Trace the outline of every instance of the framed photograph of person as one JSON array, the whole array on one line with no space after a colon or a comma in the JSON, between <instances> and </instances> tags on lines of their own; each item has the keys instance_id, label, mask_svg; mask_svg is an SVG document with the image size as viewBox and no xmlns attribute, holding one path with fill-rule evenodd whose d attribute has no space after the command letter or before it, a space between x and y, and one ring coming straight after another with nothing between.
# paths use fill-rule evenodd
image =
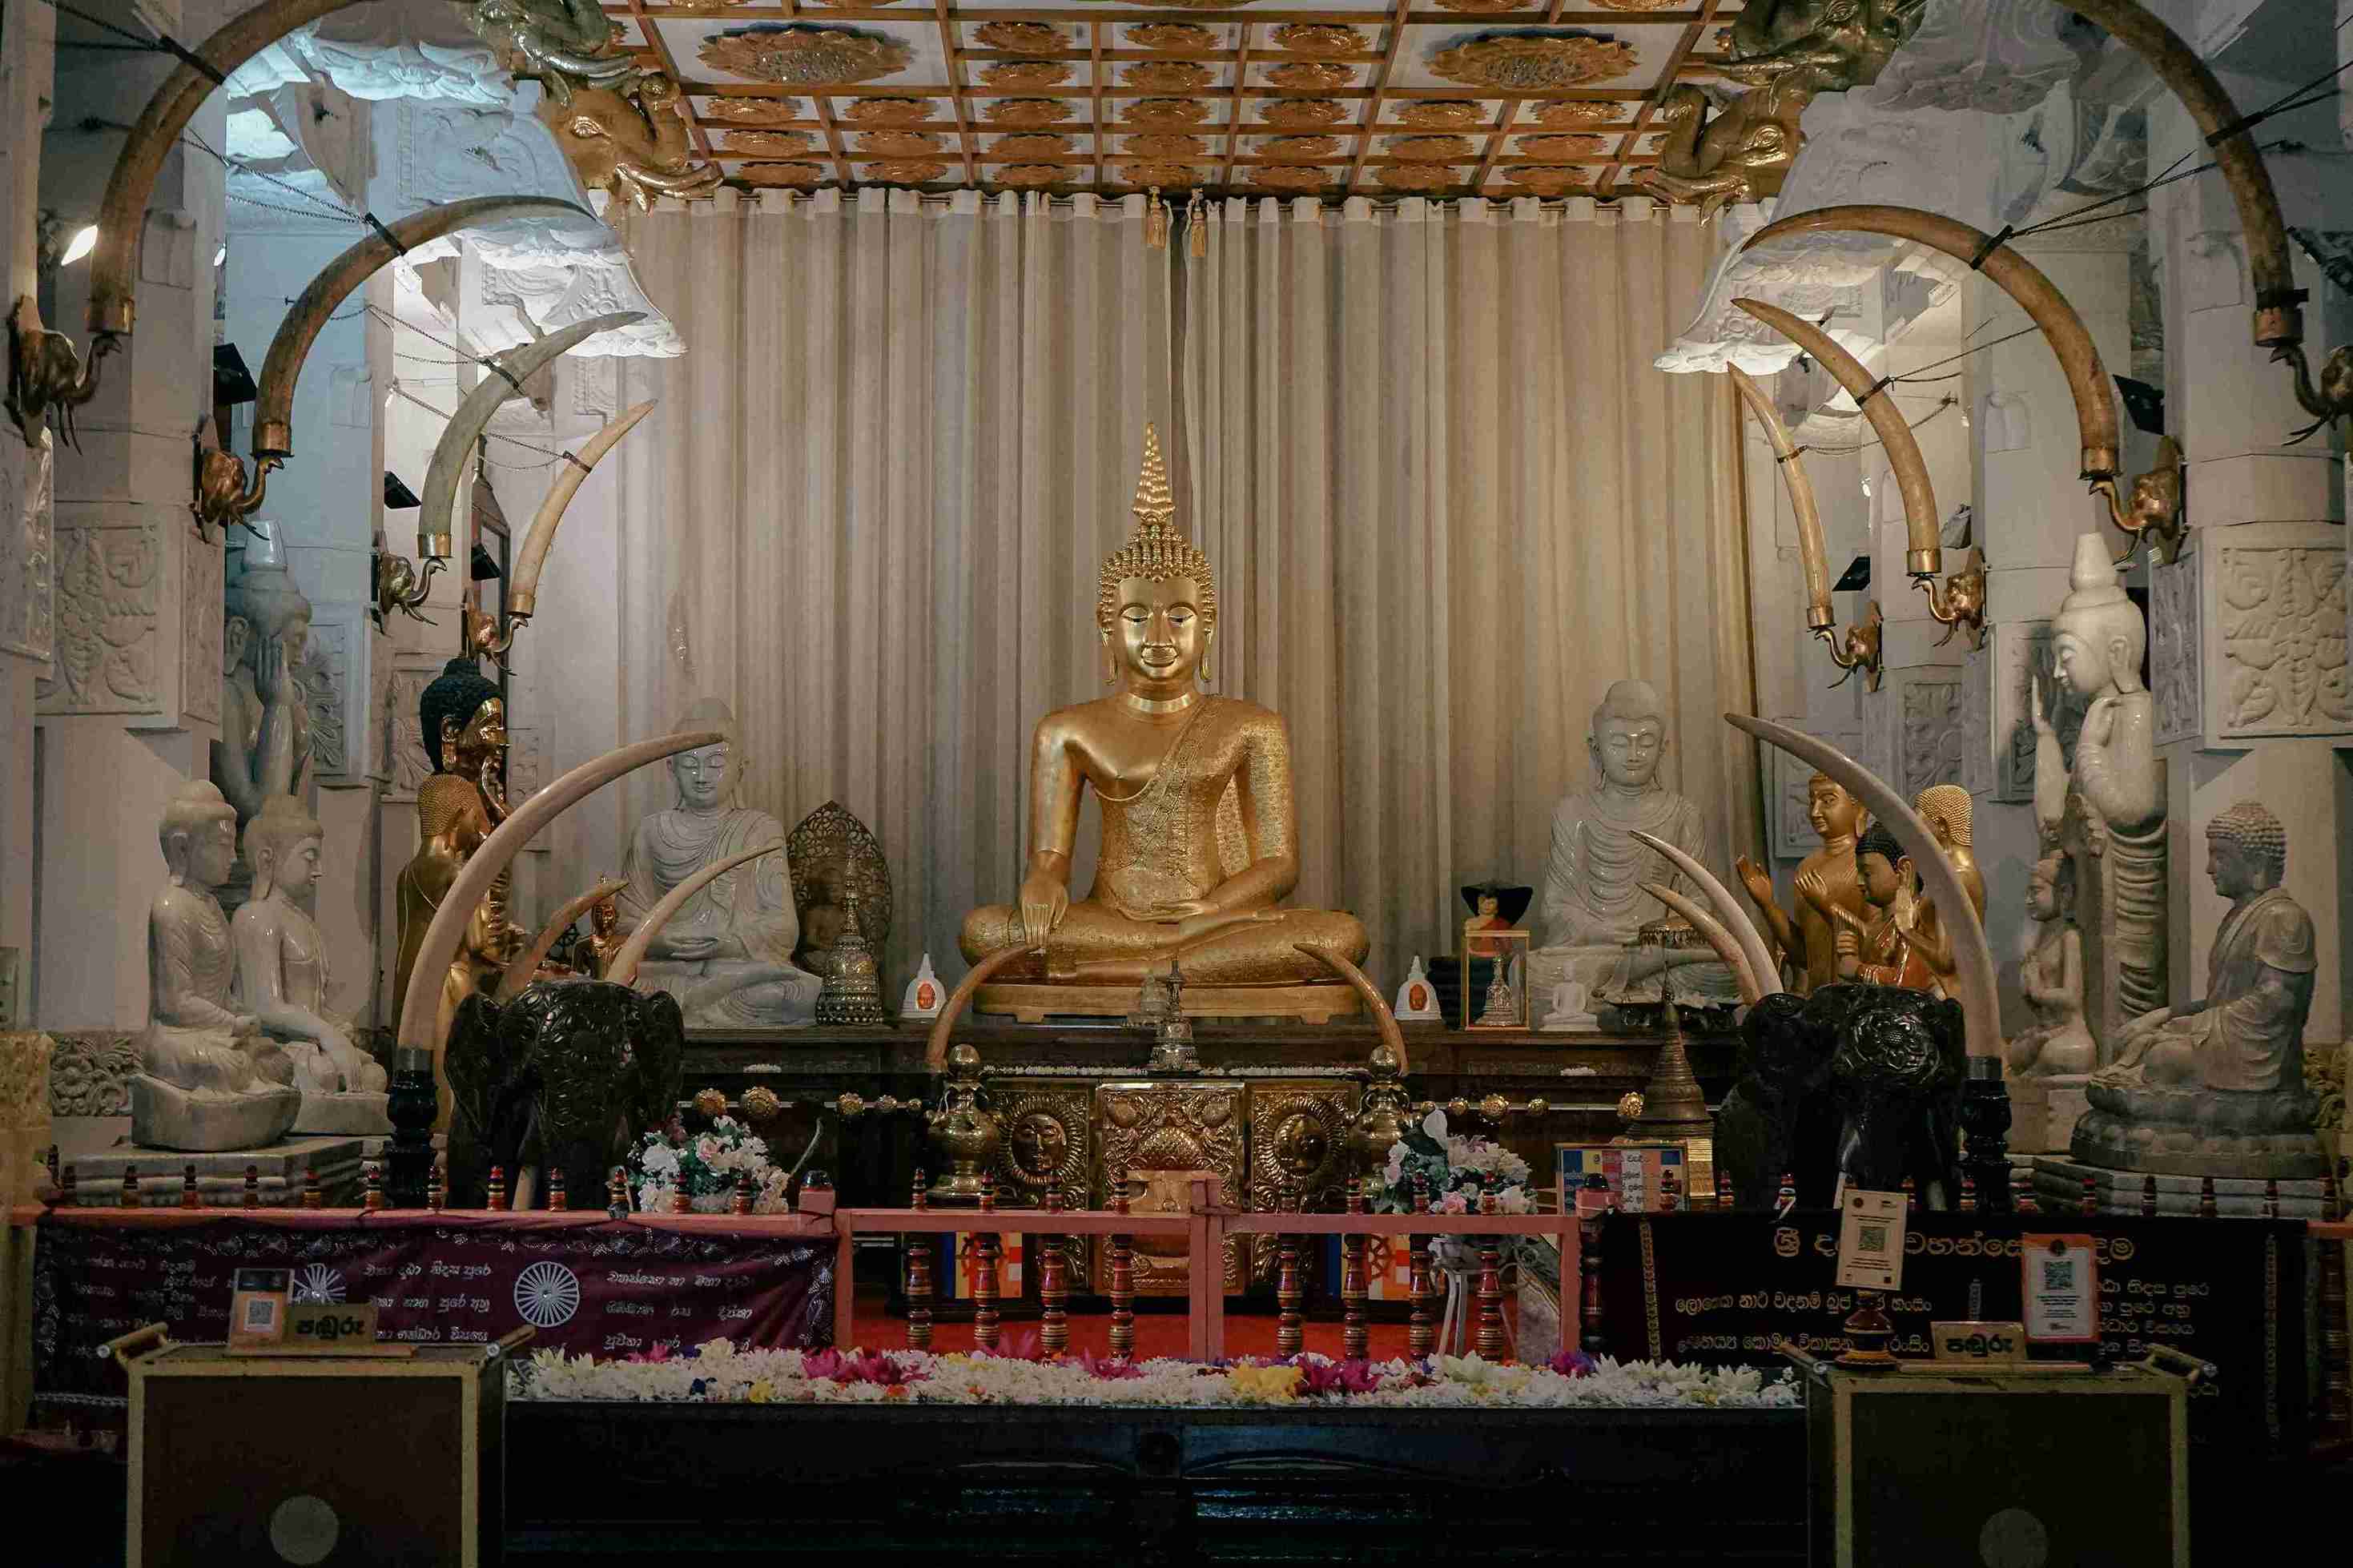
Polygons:
<instances>
[{"instance_id":1,"label":"framed photograph of person","mask_svg":"<svg viewBox=\"0 0 2353 1568\"><path fill-rule=\"evenodd\" d=\"M1461 989L1460 1026L1466 1028L1525 1030L1531 1026L1527 973L1532 937L1527 930L1483 923L1475 916L1464 922L1460 960Z\"/></svg>"}]
</instances>

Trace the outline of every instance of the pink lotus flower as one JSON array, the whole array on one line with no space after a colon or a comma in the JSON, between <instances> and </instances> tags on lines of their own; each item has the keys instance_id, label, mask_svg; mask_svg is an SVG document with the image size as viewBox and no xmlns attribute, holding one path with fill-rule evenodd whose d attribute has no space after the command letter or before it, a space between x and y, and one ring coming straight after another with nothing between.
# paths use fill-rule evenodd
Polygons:
<instances>
[{"instance_id":1,"label":"pink lotus flower","mask_svg":"<svg viewBox=\"0 0 2353 1568\"><path fill-rule=\"evenodd\" d=\"M976 1346L975 1355L1032 1362L1041 1362L1048 1359L1040 1350L1039 1334L1034 1331L1021 1336L1009 1350L990 1350Z\"/></svg>"},{"instance_id":2,"label":"pink lotus flower","mask_svg":"<svg viewBox=\"0 0 2353 1568\"><path fill-rule=\"evenodd\" d=\"M834 1381L844 1384L871 1383L886 1388L898 1388L927 1378L929 1374L920 1367L883 1352L865 1352L848 1359Z\"/></svg>"},{"instance_id":3,"label":"pink lotus flower","mask_svg":"<svg viewBox=\"0 0 2353 1568\"><path fill-rule=\"evenodd\" d=\"M815 1352L805 1354L803 1358L803 1375L812 1380L839 1380L847 1360L836 1348L828 1347Z\"/></svg>"},{"instance_id":4,"label":"pink lotus flower","mask_svg":"<svg viewBox=\"0 0 2353 1568\"><path fill-rule=\"evenodd\" d=\"M1133 1363L1111 1358L1097 1359L1088 1351L1082 1351L1075 1364L1092 1377L1107 1381L1142 1378L1145 1374L1141 1367Z\"/></svg>"},{"instance_id":5,"label":"pink lotus flower","mask_svg":"<svg viewBox=\"0 0 2353 1568\"><path fill-rule=\"evenodd\" d=\"M634 1352L627 1358L630 1362L657 1363L666 1362L671 1358L671 1348L667 1342L656 1342L647 1352Z\"/></svg>"},{"instance_id":6,"label":"pink lotus flower","mask_svg":"<svg viewBox=\"0 0 2353 1568\"><path fill-rule=\"evenodd\" d=\"M1341 1395L1373 1393L1378 1390L1381 1378L1371 1362L1362 1359L1335 1362L1302 1360L1298 1363L1304 1375L1299 1393L1304 1395Z\"/></svg>"},{"instance_id":7,"label":"pink lotus flower","mask_svg":"<svg viewBox=\"0 0 2353 1568\"><path fill-rule=\"evenodd\" d=\"M1577 1349L1565 1347L1546 1363L1550 1371L1564 1376L1574 1378L1588 1376L1594 1371L1596 1363L1593 1359Z\"/></svg>"}]
</instances>

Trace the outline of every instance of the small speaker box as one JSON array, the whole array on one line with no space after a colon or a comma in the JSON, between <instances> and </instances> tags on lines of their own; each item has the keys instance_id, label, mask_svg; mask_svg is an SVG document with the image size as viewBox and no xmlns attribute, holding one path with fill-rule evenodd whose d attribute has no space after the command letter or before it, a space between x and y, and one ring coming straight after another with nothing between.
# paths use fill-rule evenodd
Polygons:
<instances>
[{"instance_id":1,"label":"small speaker box","mask_svg":"<svg viewBox=\"0 0 2353 1568\"><path fill-rule=\"evenodd\" d=\"M1952 1371L1849 1372L1821 1363L1806 1376L1811 1498L1809 1510L1810 1561L1820 1568L2189 1568L2186 1384L2179 1378L2133 1369L2097 1373L1990 1367L1979 1372L1947 1363Z\"/></svg>"},{"instance_id":2,"label":"small speaker box","mask_svg":"<svg viewBox=\"0 0 2353 1568\"><path fill-rule=\"evenodd\" d=\"M478 1346L419 1346L413 1357L237 1357L215 1345L174 1345L129 1363L130 1489L126 1562L137 1568L231 1563L266 1565L447 1564L468 1568L498 1563L501 1525L500 1456L505 1362Z\"/></svg>"}]
</instances>

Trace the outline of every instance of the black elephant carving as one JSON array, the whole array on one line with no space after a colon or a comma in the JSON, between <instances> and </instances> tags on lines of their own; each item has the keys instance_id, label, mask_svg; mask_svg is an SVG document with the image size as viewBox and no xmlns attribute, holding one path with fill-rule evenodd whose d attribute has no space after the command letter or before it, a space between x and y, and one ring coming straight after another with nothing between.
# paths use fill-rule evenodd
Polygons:
<instances>
[{"instance_id":1,"label":"black elephant carving","mask_svg":"<svg viewBox=\"0 0 2353 1568\"><path fill-rule=\"evenodd\" d=\"M1800 1205L1830 1206L1840 1184L1873 1190L1897 1190L1908 1177L1919 1202L1930 1208L1952 1208L1958 1196L1959 1110L1967 1047L1959 1005L1909 988L1844 983L1819 987L1807 997L1781 992L1759 999L1744 1016L1740 1076L1717 1113L1716 1156L1732 1183L1740 1208L1771 1207L1785 1173L1793 1175Z\"/></svg>"},{"instance_id":2,"label":"black elephant carving","mask_svg":"<svg viewBox=\"0 0 2353 1568\"><path fill-rule=\"evenodd\" d=\"M536 981L503 1005L479 994L466 997L454 1018L445 1062L455 1101L449 1148L451 1191L467 1194L480 1191L491 1165L503 1166L512 1184L525 1168L564 1173L569 1203L582 1208L603 1206L607 1175L644 1131L666 1123L676 1110L685 1037L680 1004L670 994L594 980Z\"/></svg>"}]
</instances>

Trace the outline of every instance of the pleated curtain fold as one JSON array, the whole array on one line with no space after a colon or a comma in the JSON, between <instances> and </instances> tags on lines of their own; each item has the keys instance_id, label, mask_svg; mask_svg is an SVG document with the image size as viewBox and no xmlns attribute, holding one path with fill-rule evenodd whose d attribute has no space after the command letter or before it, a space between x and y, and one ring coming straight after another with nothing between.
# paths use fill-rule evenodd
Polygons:
<instances>
[{"instance_id":1,"label":"pleated curtain fold","mask_svg":"<svg viewBox=\"0 0 2353 1568\"><path fill-rule=\"evenodd\" d=\"M624 737L658 733L705 695L733 706L748 756L744 797L790 825L830 797L869 824L888 854L898 903L885 968L895 986L925 951L952 982L964 911L1012 898L1022 870L1029 734L1040 714L1104 691L1093 614L1098 563L1126 536L1145 422L1160 425L1181 513L1219 574L1215 689L1275 707L1291 724L1304 870L1294 902L1356 910L1374 931L1373 973L1393 986L1410 954L1451 952L1462 910L1455 887L1488 876L1540 883L1552 803L1586 773L1588 715L1611 679L1636 675L1657 686L1673 719L1663 778L1702 802L1723 863L1761 842L1755 752L1719 716L1753 708L1736 428L1721 378L1662 375L1648 363L1715 259L1711 231L1644 203L1589 205L1213 203L1204 258L1144 244L1144 203L866 193L661 205L622 224L641 282L690 345L682 360L625 362L628 398L660 397L647 431L618 448L622 574L617 598ZM668 781L650 770L629 782L626 816L670 804ZM1094 811L1086 811L1075 889L1091 881Z\"/></svg>"}]
</instances>

